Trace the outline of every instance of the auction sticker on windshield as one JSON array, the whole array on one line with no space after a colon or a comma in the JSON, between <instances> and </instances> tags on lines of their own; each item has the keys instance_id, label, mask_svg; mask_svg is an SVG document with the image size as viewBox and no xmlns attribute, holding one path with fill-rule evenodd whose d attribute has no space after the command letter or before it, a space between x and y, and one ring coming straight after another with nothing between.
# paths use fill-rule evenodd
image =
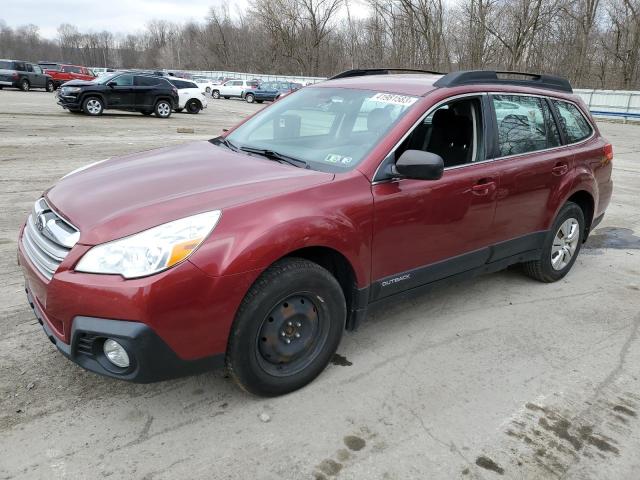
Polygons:
<instances>
[{"instance_id":1,"label":"auction sticker on windshield","mask_svg":"<svg viewBox=\"0 0 640 480\"><path fill-rule=\"evenodd\" d=\"M408 96L388 93L376 93L370 100L396 105L409 106L413 104L417 99L417 97Z\"/></svg>"}]
</instances>

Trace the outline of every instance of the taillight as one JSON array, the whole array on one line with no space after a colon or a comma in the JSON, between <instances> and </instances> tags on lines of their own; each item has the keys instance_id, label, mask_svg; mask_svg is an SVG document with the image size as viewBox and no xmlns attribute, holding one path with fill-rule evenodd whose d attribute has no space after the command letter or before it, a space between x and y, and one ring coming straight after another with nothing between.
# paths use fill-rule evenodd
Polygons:
<instances>
[{"instance_id":1,"label":"taillight","mask_svg":"<svg viewBox=\"0 0 640 480\"><path fill-rule=\"evenodd\" d=\"M604 146L603 151L603 161L604 163L608 163L612 161L613 159L613 148L612 144L609 143Z\"/></svg>"},{"instance_id":2,"label":"taillight","mask_svg":"<svg viewBox=\"0 0 640 480\"><path fill-rule=\"evenodd\" d=\"M12 78L17 79L19 76L17 72L13 72L12 74Z\"/></svg>"}]
</instances>

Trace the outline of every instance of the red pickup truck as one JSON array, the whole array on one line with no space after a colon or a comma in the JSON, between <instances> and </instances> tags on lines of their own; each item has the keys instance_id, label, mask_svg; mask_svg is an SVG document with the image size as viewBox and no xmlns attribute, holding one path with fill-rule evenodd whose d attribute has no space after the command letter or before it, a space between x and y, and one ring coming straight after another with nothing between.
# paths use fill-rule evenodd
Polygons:
<instances>
[{"instance_id":1,"label":"red pickup truck","mask_svg":"<svg viewBox=\"0 0 640 480\"><path fill-rule=\"evenodd\" d=\"M51 76L53 80L56 89L66 82L72 80L93 80L96 76L91 70L83 66L67 65L60 65L59 70L54 70L46 69L45 73Z\"/></svg>"}]
</instances>

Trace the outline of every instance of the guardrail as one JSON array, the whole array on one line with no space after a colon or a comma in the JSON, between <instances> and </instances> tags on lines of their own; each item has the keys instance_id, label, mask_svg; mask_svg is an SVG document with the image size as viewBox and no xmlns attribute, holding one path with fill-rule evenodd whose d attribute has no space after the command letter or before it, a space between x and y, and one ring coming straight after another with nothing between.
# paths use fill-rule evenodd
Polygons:
<instances>
[{"instance_id":1,"label":"guardrail","mask_svg":"<svg viewBox=\"0 0 640 480\"><path fill-rule=\"evenodd\" d=\"M574 89L574 93L580 96L588 106L591 113L595 116L607 118L622 118L626 123L627 119L640 120L640 92L636 91L608 90L582 89Z\"/></svg>"}]
</instances>

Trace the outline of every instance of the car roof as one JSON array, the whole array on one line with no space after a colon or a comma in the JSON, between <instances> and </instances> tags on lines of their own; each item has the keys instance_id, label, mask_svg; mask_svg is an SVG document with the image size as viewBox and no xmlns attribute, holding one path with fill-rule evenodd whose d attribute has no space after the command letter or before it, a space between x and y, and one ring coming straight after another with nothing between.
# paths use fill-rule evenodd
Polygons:
<instances>
[{"instance_id":1,"label":"car roof","mask_svg":"<svg viewBox=\"0 0 640 480\"><path fill-rule=\"evenodd\" d=\"M312 86L318 87L353 88L380 91L399 94L417 96L424 96L436 88L433 84L444 75L424 74L391 74L389 75L370 75L356 76L325 81Z\"/></svg>"}]
</instances>

